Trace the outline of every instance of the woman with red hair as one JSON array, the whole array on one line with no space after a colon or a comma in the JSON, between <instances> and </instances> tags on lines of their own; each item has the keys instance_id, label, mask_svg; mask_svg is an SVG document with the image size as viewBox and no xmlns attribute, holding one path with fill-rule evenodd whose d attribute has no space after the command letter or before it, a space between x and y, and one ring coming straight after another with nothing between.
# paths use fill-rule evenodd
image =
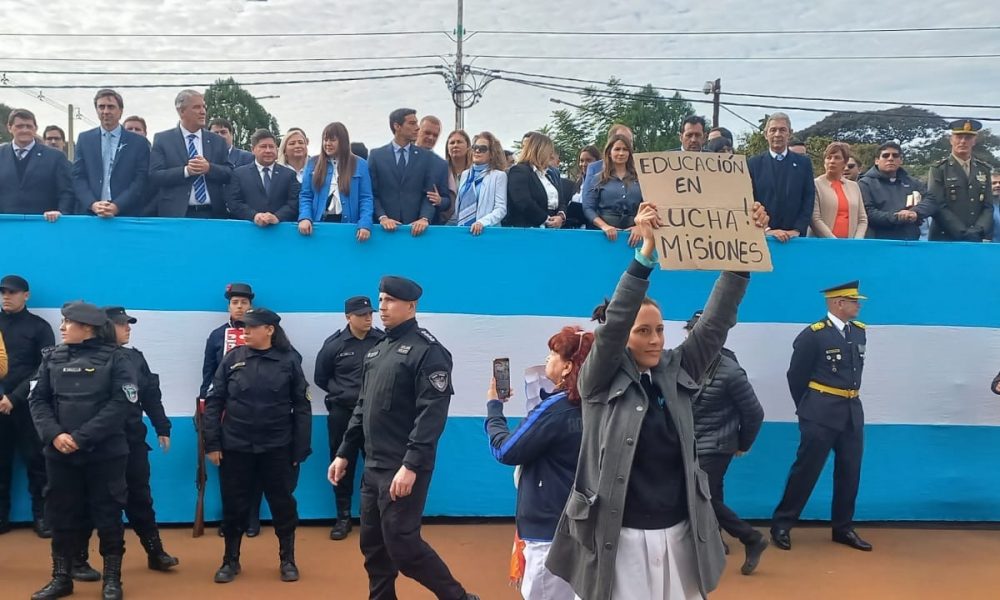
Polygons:
<instances>
[{"instance_id":1,"label":"woman with red hair","mask_svg":"<svg viewBox=\"0 0 1000 600\"><path fill-rule=\"evenodd\" d=\"M568 584L547 570L544 564L559 520L573 483L581 441L582 423L577 377L580 369L594 341L594 335L577 327L566 327L550 338L548 345L550 350L545 365L546 377L557 384L551 396L542 391L542 402L534 408L512 433L509 428L493 380L488 395L486 429L494 457L503 464L521 466L516 509L516 524L518 536L524 543L525 566L521 586L521 594L525 600L573 600L575 594Z\"/></svg>"}]
</instances>

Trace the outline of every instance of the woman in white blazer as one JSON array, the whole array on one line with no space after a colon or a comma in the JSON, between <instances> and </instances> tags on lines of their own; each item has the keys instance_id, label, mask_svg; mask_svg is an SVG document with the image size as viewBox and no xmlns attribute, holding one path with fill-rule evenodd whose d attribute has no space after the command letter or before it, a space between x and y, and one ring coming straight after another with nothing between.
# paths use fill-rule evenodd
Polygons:
<instances>
[{"instance_id":1,"label":"woman in white blazer","mask_svg":"<svg viewBox=\"0 0 1000 600\"><path fill-rule=\"evenodd\" d=\"M463 172L459 181L455 210L447 224L469 227L471 235L480 235L485 227L499 226L507 213L507 175L505 171L507 162L501 144L491 132L482 132L473 138L472 151L472 166Z\"/></svg>"},{"instance_id":2,"label":"woman in white blazer","mask_svg":"<svg viewBox=\"0 0 1000 600\"><path fill-rule=\"evenodd\" d=\"M868 220L859 185L843 176L850 156L850 148L848 144L840 142L832 142L826 149L824 155L825 174L815 178L816 196L810 230L810 237L860 239L865 237L868 226Z\"/></svg>"}]
</instances>

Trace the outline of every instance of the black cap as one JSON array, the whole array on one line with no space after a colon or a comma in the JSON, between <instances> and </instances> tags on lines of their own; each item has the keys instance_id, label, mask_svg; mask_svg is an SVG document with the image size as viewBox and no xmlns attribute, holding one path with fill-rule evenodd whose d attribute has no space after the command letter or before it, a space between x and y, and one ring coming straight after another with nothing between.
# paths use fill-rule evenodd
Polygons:
<instances>
[{"instance_id":1,"label":"black cap","mask_svg":"<svg viewBox=\"0 0 1000 600\"><path fill-rule=\"evenodd\" d=\"M97 327L104 326L108 321L108 317L104 310L92 304L82 301L74 301L64 304L61 310L61 314L67 319L80 323Z\"/></svg>"},{"instance_id":2,"label":"black cap","mask_svg":"<svg viewBox=\"0 0 1000 600\"><path fill-rule=\"evenodd\" d=\"M127 314L124 307L116 306L110 306L103 309L110 320L115 323L121 324L126 323L133 324L137 323L137 319Z\"/></svg>"},{"instance_id":3,"label":"black cap","mask_svg":"<svg viewBox=\"0 0 1000 600\"><path fill-rule=\"evenodd\" d=\"M977 135L982 128L982 123L973 119L960 119L949 122L948 127L953 134L962 134Z\"/></svg>"},{"instance_id":4,"label":"black cap","mask_svg":"<svg viewBox=\"0 0 1000 600\"><path fill-rule=\"evenodd\" d=\"M792 138L788 145L791 146L804 146L806 145L804 141L798 138Z\"/></svg>"},{"instance_id":5,"label":"black cap","mask_svg":"<svg viewBox=\"0 0 1000 600\"><path fill-rule=\"evenodd\" d=\"M245 326L277 325L280 323L281 317L276 313L266 308L260 307L256 307L247 311L242 319Z\"/></svg>"},{"instance_id":6,"label":"black cap","mask_svg":"<svg viewBox=\"0 0 1000 600\"><path fill-rule=\"evenodd\" d=\"M695 325L703 314L703 310L696 310L692 315L685 324L684 329L691 330Z\"/></svg>"},{"instance_id":7,"label":"black cap","mask_svg":"<svg viewBox=\"0 0 1000 600\"><path fill-rule=\"evenodd\" d=\"M416 301L422 296L422 289L416 282L402 277L394 276L383 276L380 282L379 291L402 301Z\"/></svg>"},{"instance_id":8,"label":"black cap","mask_svg":"<svg viewBox=\"0 0 1000 600\"><path fill-rule=\"evenodd\" d=\"M374 312L369 298L365 296L356 296L350 298L345 301L345 313L349 315L365 315Z\"/></svg>"},{"instance_id":9,"label":"black cap","mask_svg":"<svg viewBox=\"0 0 1000 600\"><path fill-rule=\"evenodd\" d=\"M17 275L5 275L0 282L0 290L9 290L15 292L25 292L29 291L29 286L27 281L23 278Z\"/></svg>"},{"instance_id":10,"label":"black cap","mask_svg":"<svg viewBox=\"0 0 1000 600\"><path fill-rule=\"evenodd\" d=\"M245 297L252 301L254 297L254 294L250 285L243 283L231 283L226 286L225 298L228 300L234 296Z\"/></svg>"}]
</instances>

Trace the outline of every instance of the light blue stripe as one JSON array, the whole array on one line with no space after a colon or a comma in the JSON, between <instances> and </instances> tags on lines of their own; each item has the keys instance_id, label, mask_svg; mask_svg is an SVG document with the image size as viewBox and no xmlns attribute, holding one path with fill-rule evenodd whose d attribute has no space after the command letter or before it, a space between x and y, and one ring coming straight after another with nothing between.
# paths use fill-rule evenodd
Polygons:
<instances>
[{"instance_id":1,"label":"light blue stripe","mask_svg":"<svg viewBox=\"0 0 1000 600\"><path fill-rule=\"evenodd\" d=\"M4 269L26 276L31 283L33 307L57 307L70 298L151 310L222 310L224 285L235 280L253 283L259 303L284 312L341 312L344 297L359 294L375 296L381 274L398 274L413 278L425 287L419 310L444 313L586 317L600 300L609 295L634 252L623 242L609 244L600 232L493 228L474 238L462 227L433 227L416 239L405 228L390 235L376 229L367 243L357 244L353 225L317 224L312 238L299 235L293 222L263 229L244 221L65 217L52 225L35 216L0 216L5 251ZM812 322L826 312L819 289L860 278L862 292L869 296L860 319L872 324L1000 327L1000 312L994 305L1000 293L1000 245L990 244L798 239L786 244L771 243L775 272L754 275L739 316L743 322ZM703 303L716 276L712 272L655 272L650 293L663 305L665 319L684 320Z\"/></svg>"},{"instance_id":2,"label":"light blue stripe","mask_svg":"<svg viewBox=\"0 0 1000 600\"><path fill-rule=\"evenodd\" d=\"M867 425L865 450L856 516L858 520L1000 521L1000 476L996 475L1000 457L1000 427L904 425ZM426 512L430 516L514 516L516 496L511 477L512 468L496 463L483 441L483 417L455 417L449 419L441 442ZM744 518L768 519L779 500L798 442L797 424L767 422L748 456L734 459L725 483L726 503ZM151 453L155 506L160 522L191 522L195 499L195 439L191 418L173 418L173 446L167 455L156 449ZM303 465L296 494L302 519L333 518L333 489L326 480L327 461L325 416L316 416L314 422L313 454ZM832 465L827 464L802 518L828 520L830 515ZM18 465L14 478L14 521L23 521L31 518L22 466ZM210 466L206 511L209 521L221 517L217 470Z\"/></svg>"}]
</instances>

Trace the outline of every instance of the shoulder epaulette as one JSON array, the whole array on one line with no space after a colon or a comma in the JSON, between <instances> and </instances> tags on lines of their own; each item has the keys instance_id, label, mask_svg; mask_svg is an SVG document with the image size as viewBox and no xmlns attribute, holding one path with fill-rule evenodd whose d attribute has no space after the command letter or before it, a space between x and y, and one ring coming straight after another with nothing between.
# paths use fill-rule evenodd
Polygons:
<instances>
[{"instance_id":1,"label":"shoulder epaulette","mask_svg":"<svg viewBox=\"0 0 1000 600\"><path fill-rule=\"evenodd\" d=\"M436 344L439 342L430 332L422 328L417 329L422 337L423 336L429 343Z\"/></svg>"},{"instance_id":2,"label":"shoulder epaulette","mask_svg":"<svg viewBox=\"0 0 1000 600\"><path fill-rule=\"evenodd\" d=\"M942 166L949 162L950 159L951 158L947 157L942 159L936 163L934 163L934 166Z\"/></svg>"},{"instance_id":3,"label":"shoulder epaulette","mask_svg":"<svg viewBox=\"0 0 1000 600\"><path fill-rule=\"evenodd\" d=\"M866 329L866 325L862 322L854 320L855 321L851 321L851 323L862 329Z\"/></svg>"},{"instance_id":4,"label":"shoulder epaulette","mask_svg":"<svg viewBox=\"0 0 1000 600\"><path fill-rule=\"evenodd\" d=\"M810 324L810 329L813 331L818 331L826 327L826 322L824 321L814 322L811 326Z\"/></svg>"}]
</instances>

